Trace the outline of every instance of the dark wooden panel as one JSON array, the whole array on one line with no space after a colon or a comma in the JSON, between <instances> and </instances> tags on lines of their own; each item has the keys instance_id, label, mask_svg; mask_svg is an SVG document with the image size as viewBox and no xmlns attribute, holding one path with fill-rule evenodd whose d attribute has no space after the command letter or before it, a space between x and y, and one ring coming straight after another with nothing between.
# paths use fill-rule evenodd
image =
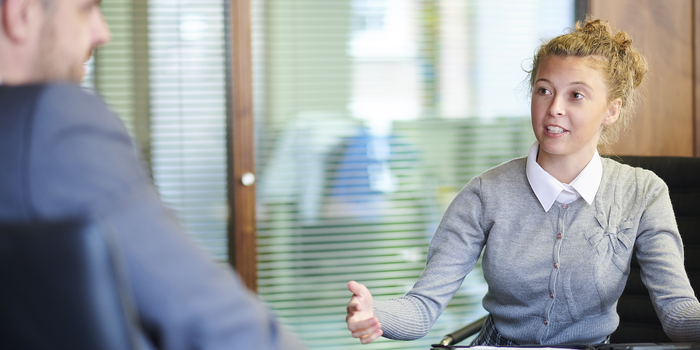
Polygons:
<instances>
[{"instance_id":1,"label":"dark wooden panel","mask_svg":"<svg viewBox=\"0 0 700 350\"><path fill-rule=\"evenodd\" d=\"M589 0L590 11L595 17L608 20L614 28L624 30L632 36L634 43L647 58L651 68L647 81L641 86L645 101L641 104L628 135L622 135L617 144L613 146L613 153L621 155L644 155L693 156L694 152L694 87L693 28L693 0L676 0L672 1L652 0Z\"/></svg>"},{"instance_id":2,"label":"dark wooden panel","mask_svg":"<svg viewBox=\"0 0 700 350\"><path fill-rule=\"evenodd\" d=\"M245 186L240 182L244 173L255 173L254 154L254 123L252 109L252 73L250 0L232 0L230 4L231 72L231 115L229 139L230 150L229 155L229 204L230 208L229 223L229 259L247 287L253 291L257 291L255 196L255 185Z\"/></svg>"},{"instance_id":3,"label":"dark wooden panel","mask_svg":"<svg viewBox=\"0 0 700 350\"><path fill-rule=\"evenodd\" d=\"M700 157L700 0L693 0L693 27L694 45L693 49L694 59L694 118L694 157Z\"/></svg>"}]
</instances>

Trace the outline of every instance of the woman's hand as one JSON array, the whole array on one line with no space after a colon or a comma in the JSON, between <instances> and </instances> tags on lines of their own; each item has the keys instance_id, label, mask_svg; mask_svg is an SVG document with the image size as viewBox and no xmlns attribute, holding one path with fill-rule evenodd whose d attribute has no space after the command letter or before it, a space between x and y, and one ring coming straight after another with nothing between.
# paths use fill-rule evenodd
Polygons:
<instances>
[{"instance_id":1,"label":"woman's hand","mask_svg":"<svg viewBox=\"0 0 700 350\"><path fill-rule=\"evenodd\" d=\"M346 321L349 329L352 333L352 337L359 338L363 344L367 344L379 338L383 333L378 319L374 316L372 304L372 296L368 289L364 285L351 280L348 284L348 288L353 294L347 306L347 312Z\"/></svg>"}]
</instances>

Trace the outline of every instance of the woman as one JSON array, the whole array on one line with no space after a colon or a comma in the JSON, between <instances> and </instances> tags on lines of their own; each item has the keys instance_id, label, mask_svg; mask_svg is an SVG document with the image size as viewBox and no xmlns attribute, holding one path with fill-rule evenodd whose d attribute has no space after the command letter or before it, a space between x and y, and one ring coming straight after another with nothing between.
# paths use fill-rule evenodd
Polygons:
<instances>
[{"instance_id":1,"label":"woman","mask_svg":"<svg viewBox=\"0 0 700 350\"><path fill-rule=\"evenodd\" d=\"M366 287L352 280L348 286L353 295L347 307L348 329L365 344L383 336L393 339L411 340L423 337L443 310L483 250L483 272L489 288L482 305L491 314L472 345L489 345L605 343L617 326L616 302L624 288L634 247L644 273L643 277L667 334L675 341L700 341L700 307L684 270L682 245L665 183L651 172L599 157L597 147L612 144L633 113L638 88L647 72L646 61L631 44L629 36L623 32L613 33L606 22L588 19L571 32L555 38L538 48L530 74L532 127L537 140L526 157L515 159L489 170L470 181L449 206L431 243L425 271L411 291L403 298L374 302Z\"/></svg>"}]
</instances>

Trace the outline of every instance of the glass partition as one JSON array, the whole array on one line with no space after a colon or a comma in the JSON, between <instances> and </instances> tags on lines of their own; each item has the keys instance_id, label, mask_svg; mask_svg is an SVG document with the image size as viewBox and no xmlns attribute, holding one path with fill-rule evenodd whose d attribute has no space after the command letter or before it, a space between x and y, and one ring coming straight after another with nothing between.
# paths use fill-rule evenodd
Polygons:
<instances>
[{"instance_id":1,"label":"glass partition","mask_svg":"<svg viewBox=\"0 0 700 350\"><path fill-rule=\"evenodd\" d=\"M574 22L574 1L542 0L412 0L253 0L253 47L258 177L258 283L260 296L312 349L426 349L447 333L485 314L480 302L487 289L478 267L469 275L428 336L416 342L381 341L365 348L351 336L345 325L345 306L351 296L345 284L353 279L366 284L377 300L401 296L411 288L423 270L428 245L445 209L457 192L476 174L514 157L524 156L534 140L529 121L529 100L525 70L540 40L560 34Z\"/></svg>"}]
</instances>

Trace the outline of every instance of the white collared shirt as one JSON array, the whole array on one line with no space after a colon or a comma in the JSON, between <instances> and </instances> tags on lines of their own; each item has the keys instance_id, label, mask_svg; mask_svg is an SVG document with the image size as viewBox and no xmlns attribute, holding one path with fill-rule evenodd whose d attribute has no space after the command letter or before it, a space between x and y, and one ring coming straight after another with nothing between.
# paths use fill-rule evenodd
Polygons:
<instances>
[{"instance_id":1,"label":"white collared shirt","mask_svg":"<svg viewBox=\"0 0 700 350\"><path fill-rule=\"evenodd\" d=\"M529 183L544 210L548 212L555 201L565 204L571 203L581 197L590 205L592 204L601 181L603 172L602 165L602 161L597 150L595 152L592 159L573 181L569 184L565 184L559 181L541 167L536 161L539 149L539 143L535 142L530 148L526 168L526 174Z\"/></svg>"}]
</instances>

